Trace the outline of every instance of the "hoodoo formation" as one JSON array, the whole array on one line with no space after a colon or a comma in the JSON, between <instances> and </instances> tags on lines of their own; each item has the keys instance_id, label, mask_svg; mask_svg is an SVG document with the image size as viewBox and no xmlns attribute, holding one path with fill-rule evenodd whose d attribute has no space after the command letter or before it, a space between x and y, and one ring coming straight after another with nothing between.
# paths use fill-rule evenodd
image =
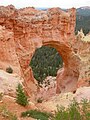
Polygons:
<instances>
[{"instance_id":1,"label":"hoodoo formation","mask_svg":"<svg viewBox=\"0 0 90 120\"><path fill-rule=\"evenodd\" d=\"M84 41L85 37L80 32L76 37L74 32L75 28L76 10L73 8L68 10L67 12L63 11L59 8L51 8L47 10L43 11L34 9L33 7L29 7L21 9L17 9L13 6L12 5L5 7L1 6L0 9L0 68L4 70L6 70L6 68L10 66L13 70L13 71L19 75L24 78L24 85L25 89L29 95L30 95L37 90L37 88L35 80L33 76L33 72L29 65L30 61L32 58L36 49L41 47L42 46L51 46L57 49L63 59L64 64L62 70L59 70L57 75L56 77L57 83L57 87L56 91L57 93L64 92L74 91L78 88L76 87L85 86L90 86L90 41Z\"/></svg>"}]
</instances>

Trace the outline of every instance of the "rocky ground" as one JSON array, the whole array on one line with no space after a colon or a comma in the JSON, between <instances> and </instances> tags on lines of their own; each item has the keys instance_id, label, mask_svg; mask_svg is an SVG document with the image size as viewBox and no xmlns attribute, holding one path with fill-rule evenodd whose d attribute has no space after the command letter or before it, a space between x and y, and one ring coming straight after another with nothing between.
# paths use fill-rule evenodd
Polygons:
<instances>
[{"instance_id":1,"label":"rocky ground","mask_svg":"<svg viewBox=\"0 0 90 120\"><path fill-rule=\"evenodd\" d=\"M0 93L4 94L3 95L3 96L0 101L0 108L2 108L2 106L3 106L12 113L17 115L15 116L17 116L19 120L34 120L31 118L21 118L20 115L21 117L21 112L23 112L27 110L36 109L38 109L42 111L46 111L50 112L54 114L57 109L57 106L61 106L62 105L66 107L70 104L74 97L79 103L82 98L84 98L90 100L90 87L82 87L78 89L77 90L75 94L72 93L72 92L57 94L55 95L55 76L54 78L50 77L47 78L46 81L50 81L49 86L46 86L46 88L44 88L46 83L43 85L44 90L44 92L42 88L41 93L43 92L44 93L42 97L43 98L41 103L38 103L37 100L38 99L37 97L36 101L32 102L30 101L29 105L25 107L21 107L23 106L17 104L16 102L15 95L15 91L18 83L19 83L23 80L20 77L15 74L11 74L7 73L4 71L0 70ZM0 120L8 120L5 116L1 115L0 116ZM39 95L36 95L40 97L40 93L39 91ZM53 80L54 82L52 82ZM44 96L46 97L43 97Z\"/></svg>"},{"instance_id":2,"label":"rocky ground","mask_svg":"<svg viewBox=\"0 0 90 120\"><path fill-rule=\"evenodd\" d=\"M22 77L21 79L17 74L10 74L2 70L0 70L0 93L4 94L5 95L9 95L15 97L15 94L17 85L23 81Z\"/></svg>"},{"instance_id":3,"label":"rocky ground","mask_svg":"<svg viewBox=\"0 0 90 120\"><path fill-rule=\"evenodd\" d=\"M17 104L15 99L12 97L8 96L4 96L2 100L1 102L0 100L0 108L4 106L5 106L6 109L13 114L15 114L18 118L18 120L34 120L31 118L21 118L20 115L21 117L21 112L23 112L29 109L35 109L37 108L33 105L29 105L28 107L22 107L22 106ZM3 115L1 114L0 116L0 120L8 120L7 117L6 118L4 113Z\"/></svg>"},{"instance_id":4,"label":"rocky ground","mask_svg":"<svg viewBox=\"0 0 90 120\"><path fill-rule=\"evenodd\" d=\"M72 99L76 99L79 103L82 99L86 99L90 100L90 87L82 87L78 89L77 90L75 94L74 94L71 92L66 93L62 93L58 95L52 96L54 97L49 98L49 100L47 101L42 102L41 107L43 109L49 112L53 112L53 113L57 110L57 106L61 106L68 107L68 105L74 100Z\"/></svg>"}]
</instances>

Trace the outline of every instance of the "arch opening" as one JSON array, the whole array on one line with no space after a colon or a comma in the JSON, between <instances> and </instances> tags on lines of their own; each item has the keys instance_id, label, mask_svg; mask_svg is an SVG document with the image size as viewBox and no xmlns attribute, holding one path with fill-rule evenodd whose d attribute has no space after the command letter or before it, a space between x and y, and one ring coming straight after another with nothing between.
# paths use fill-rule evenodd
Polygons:
<instances>
[{"instance_id":1,"label":"arch opening","mask_svg":"<svg viewBox=\"0 0 90 120\"><path fill-rule=\"evenodd\" d=\"M42 84L47 76L51 76L56 77L57 73L58 70L63 67L63 60L58 51L54 48L50 46L43 46L35 50L35 52L30 62L30 65L33 71L34 78L38 81L38 84Z\"/></svg>"}]
</instances>

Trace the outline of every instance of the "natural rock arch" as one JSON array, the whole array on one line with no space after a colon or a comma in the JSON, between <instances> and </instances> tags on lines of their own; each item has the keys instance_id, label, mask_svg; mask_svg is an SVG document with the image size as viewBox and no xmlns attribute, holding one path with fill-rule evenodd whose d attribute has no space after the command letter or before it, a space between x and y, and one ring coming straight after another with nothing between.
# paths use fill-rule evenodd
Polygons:
<instances>
[{"instance_id":1,"label":"natural rock arch","mask_svg":"<svg viewBox=\"0 0 90 120\"><path fill-rule=\"evenodd\" d=\"M50 45L54 47L55 47L62 57L64 61L65 65L62 71L59 72L57 76L57 93L76 90L77 84L82 75L83 67L80 69L81 66L83 66L83 61L81 60L82 54L81 56L81 52L84 45L87 46L83 48L87 49L88 43L83 44L83 43L78 40L77 39L74 34L75 27L76 11L74 8L70 9L66 12L63 11L59 8L51 8L45 11L36 10L36 9L30 7L21 9L16 9L11 5L6 7L1 6L0 9L0 38L1 41L0 46L0 52L3 56L1 59L0 57L1 61L0 65L4 70L8 65L12 66L13 70L24 78L24 85L26 90L29 95L33 93L38 90L37 89L36 84L34 79L32 70L29 66L30 61L35 51L35 49L40 47L44 45ZM85 63L84 65L86 65L86 61ZM88 52L89 54L89 49ZM7 63L6 65L4 64Z\"/></svg>"},{"instance_id":2,"label":"natural rock arch","mask_svg":"<svg viewBox=\"0 0 90 120\"><path fill-rule=\"evenodd\" d=\"M75 91L77 87L77 84L79 76L79 63L80 65L79 61L79 57L76 55L75 54L72 49L72 48L67 46L67 44L63 43L60 41L52 40L54 41L44 41L42 45L43 46L50 46L54 48L56 48L56 49L59 53L63 60L64 64L63 69L59 71L56 78L57 80L57 86L56 93L65 92L71 91ZM34 53L33 54L34 56Z\"/></svg>"},{"instance_id":3,"label":"natural rock arch","mask_svg":"<svg viewBox=\"0 0 90 120\"><path fill-rule=\"evenodd\" d=\"M53 47L56 48L57 52L58 51L61 56L63 60L63 64L64 62L63 68L58 71L56 79L57 81L57 86L56 93L65 92L71 91L75 91L77 87L77 84L79 76L79 63L80 65L79 61L79 57L75 55L75 54L72 50L72 49L68 47L68 46L63 43L63 44L57 41L58 42L54 41L56 42L52 41L48 41L50 42L45 42L44 45L48 45Z\"/></svg>"}]
</instances>

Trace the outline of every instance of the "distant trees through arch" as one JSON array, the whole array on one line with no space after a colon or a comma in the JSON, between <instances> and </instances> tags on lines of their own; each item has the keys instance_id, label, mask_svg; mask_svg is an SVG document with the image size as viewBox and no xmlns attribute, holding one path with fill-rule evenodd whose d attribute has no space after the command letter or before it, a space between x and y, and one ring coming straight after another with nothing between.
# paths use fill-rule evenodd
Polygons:
<instances>
[{"instance_id":1,"label":"distant trees through arch","mask_svg":"<svg viewBox=\"0 0 90 120\"><path fill-rule=\"evenodd\" d=\"M43 83L43 80L48 76L56 76L57 74L58 69L59 69L63 66L63 62L62 58L55 48L48 46L43 46L40 48L36 49L36 50L30 62L30 65L32 68L35 79L39 82L37 83Z\"/></svg>"}]
</instances>

